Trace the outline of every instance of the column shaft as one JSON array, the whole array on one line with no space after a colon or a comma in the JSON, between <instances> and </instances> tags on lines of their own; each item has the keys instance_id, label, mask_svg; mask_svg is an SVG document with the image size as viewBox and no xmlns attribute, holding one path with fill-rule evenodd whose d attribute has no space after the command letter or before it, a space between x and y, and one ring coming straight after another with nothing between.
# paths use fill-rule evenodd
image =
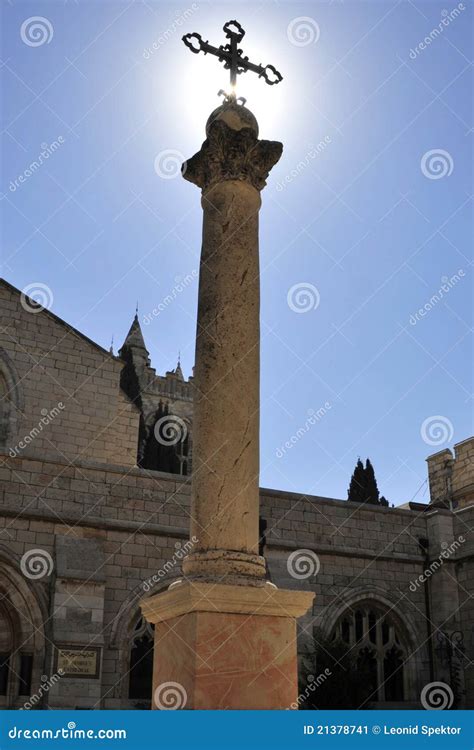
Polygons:
<instances>
[{"instance_id":1,"label":"column shaft","mask_svg":"<svg viewBox=\"0 0 474 750\"><path fill-rule=\"evenodd\" d=\"M247 182L230 180L214 185L203 197L203 240L200 271L195 376L193 493L191 535L198 537L198 550L226 549L254 554L258 552L259 462L259 311L260 305L258 231L258 213L261 201L259 192Z\"/></svg>"}]
</instances>

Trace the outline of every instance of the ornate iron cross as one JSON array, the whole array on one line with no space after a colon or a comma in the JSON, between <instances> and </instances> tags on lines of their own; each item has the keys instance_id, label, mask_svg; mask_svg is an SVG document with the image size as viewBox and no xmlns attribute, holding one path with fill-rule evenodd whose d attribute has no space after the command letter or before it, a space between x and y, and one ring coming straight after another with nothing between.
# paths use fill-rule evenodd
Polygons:
<instances>
[{"instance_id":1,"label":"ornate iron cross","mask_svg":"<svg viewBox=\"0 0 474 750\"><path fill-rule=\"evenodd\" d=\"M219 61L224 63L224 68L230 70L230 82L232 90L228 97L235 99L235 94L233 90L236 84L237 76L250 70L254 72L268 84L273 85L281 82L283 78L273 65L262 66L250 62L247 56L243 56L243 51L238 46L246 33L238 21L232 20L226 23L223 28L226 37L230 41L225 45L221 45L217 48L202 40L201 35L195 32L186 34L182 38L186 46L195 54L202 52L218 57Z\"/></svg>"}]
</instances>

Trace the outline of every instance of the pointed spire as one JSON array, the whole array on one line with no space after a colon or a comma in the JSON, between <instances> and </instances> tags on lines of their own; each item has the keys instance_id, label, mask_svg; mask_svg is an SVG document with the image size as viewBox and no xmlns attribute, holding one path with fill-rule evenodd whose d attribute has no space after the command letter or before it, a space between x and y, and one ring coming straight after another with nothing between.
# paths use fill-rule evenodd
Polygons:
<instances>
[{"instance_id":1,"label":"pointed spire","mask_svg":"<svg viewBox=\"0 0 474 750\"><path fill-rule=\"evenodd\" d=\"M138 353L139 352L147 358L149 354L145 344L143 335L138 317L138 303L137 305L136 312L128 333L122 346L118 353L121 357L125 349L131 351Z\"/></svg>"},{"instance_id":2,"label":"pointed spire","mask_svg":"<svg viewBox=\"0 0 474 750\"><path fill-rule=\"evenodd\" d=\"M184 380L183 372L182 372L180 360L180 350L178 353L178 359L177 366L174 372L177 377L182 380Z\"/></svg>"},{"instance_id":3,"label":"pointed spire","mask_svg":"<svg viewBox=\"0 0 474 750\"><path fill-rule=\"evenodd\" d=\"M109 350L109 352L112 356L114 354L113 350L114 340L114 335L112 334L111 342Z\"/></svg>"}]
</instances>

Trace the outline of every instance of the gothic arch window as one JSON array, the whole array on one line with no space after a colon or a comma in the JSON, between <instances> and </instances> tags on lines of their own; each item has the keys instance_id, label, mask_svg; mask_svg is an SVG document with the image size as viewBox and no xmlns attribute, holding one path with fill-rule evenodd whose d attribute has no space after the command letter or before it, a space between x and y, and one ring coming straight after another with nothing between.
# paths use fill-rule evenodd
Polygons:
<instances>
[{"instance_id":1,"label":"gothic arch window","mask_svg":"<svg viewBox=\"0 0 474 750\"><path fill-rule=\"evenodd\" d=\"M154 626L146 621L143 617L139 617L132 633L130 656L128 698L136 702L136 708L150 709L152 690L153 662Z\"/></svg>"},{"instance_id":2,"label":"gothic arch window","mask_svg":"<svg viewBox=\"0 0 474 750\"><path fill-rule=\"evenodd\" d=\"M139 465L144 468L186 476L190 473L191 455L191 440L189 426L186 420L169 412L169 405L160 401L158 408L152 417L145 431L145 436L143 442L143 448L139 450Z\"/></svg>"},{"instance_id":3,"label":"gothic arch window","mask_svg":"<svg viewBox=\"0 0 474 750\"><path fill-rule=\"evenodd\" d=\"M11 407L10 394L9 396L7 381L2 371L0 371L0 446L6 444L9 435Z\"/></svg>"},{"instance_id":4,"label":"gothic arch window","mask_svg":"<svg viewBox=\"0 0 474 750\"><path fill-rule=\"evenodd\" d=\"M14 630L9 611L6 607L4 602L0 602L0 696L6 696L8 691L10 664L11 657L14 649Z\"/></svg>"},{"instance_id":5,"label":"gothic arch window","mask_svg":"<svg viewBox=\"0 0 474 750\"><path fill-rule=\"evenodd\" d=\"M44 672L45 646L44 624L47 617L47 604L45 599L25 577L22 573L14 553L0 542L0 710L20 708L29 697L37 693L41 678Z\"/></svg>"},{"instance_id":6,"label":"gothic arch window","mask_svg":"<svg viewBox=\"0 0 474 750\"><path fill-rule=\"evenodd\" d=\"M31 690L33 663L33 654L23 646L21 629L11 603L6 596L0 601L0 707L11 707L19 696L31 696Z\"/></svg>"},{"instance_id":7,"label":"gothic arch window","mask_svg":"<svg viewBox=\"0 0 474 750\"><path fill-rule=\"evenodd\" d=\"M353 655L356 669L360 679L360 704L378 702L404 702L407 698L405 661L408 655L407 642L401 625L388 609L368 600L346 610L339 619L331 634L331 641L342 643Z\"/></svg>"},{"instance_id":8,"label":"gothic arch window","mask_svg":"<svg viewBox=\"0 0 474 750\"><path fill-rule=\"evenodd\" d=\"M189 473L190 440L190 439L188 430L185 435L185 436L178 441L175 447L176 467L179 470L175 472L186 477Z\"/></svg>"},{"instance_id":9,"label":"gothic arch window","mask_svg":"<svg viewBox=\"0 0 474 750\"><path fill-rule=\"evenodd\" d=\"M24 409L22 391L19 385L19 378L13 363L5 350L0 346L0 447L5 447L8 443L10 439L17 431L19 419Z\"/></svg>"}]
</instances>

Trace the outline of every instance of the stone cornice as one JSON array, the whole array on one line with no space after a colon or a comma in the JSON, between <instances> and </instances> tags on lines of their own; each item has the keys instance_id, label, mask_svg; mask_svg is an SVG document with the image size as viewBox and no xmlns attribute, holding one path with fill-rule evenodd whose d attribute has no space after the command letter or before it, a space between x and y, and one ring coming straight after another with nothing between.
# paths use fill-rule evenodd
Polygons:
<instances>
[{"instance_id":1,"label":"stone cornice","mask_svg":"<svg viewBox=\"0 0 474 750\"><path fill-rule=\"evenodd\" d=\"M291 618L300 617L307 613L312 604L315 594L310 591L302 591L279 589L268 583L261 587L189 582L183 580L167 590L141 601L140 605L145 618L153 623L165 621L192 612L205 612L284 617Z\"/></svg>"},{"instance_id":2,"label":"stone cornice","mask_svg":"<svg viewBox=\"0 0 474 750\"><path fill-rule=\"evenodd\" d=\"M230 127L221 120L216 120L209 125L207 138L202 145L201 150L187 161L183 166L183 177L205 191L217 183L230 180L247 181L260 192L266 184L266 179L270 171L280 158L283 148L281 143L274 141L259 140L256 134L252 128L246 127L236 130Z\"/></svg>"},{"instance_id":3,"label":"stone cornice","mask_svg":"<svg viewBox=\"0 0 474 750\"><path fill-rule=\"evenodd\" d=\"M77 526L106 531L122 531L128 533L138 532L146 526L146 533L152 536L170 537L187 540L189 536L189 529L172 525L157 524L150 521L145 522L119 519L104 518L88 515L84 517L81 512L63 514L59 518L57 513L27 508L20 512L21 518L26 519L53 523L58 526L63 525L71 527ZM412 554L385 551L381 552L375 549L366 549L349 546L335 547L318 543L316 544L306 541L304 545L306 549L314 550L319 556L325 556L389 561L403 563L424 563L421 553L416 556ZM301 549L303 544L298 541L288 541L267 539L266 552L267 559L271 564L273 558L290 551ZM0 517L18 518L19 513L19 507L0 506ZM459 561L472 554L467 555L453 555L451 559Z\"/></svg>"}]
</instances>

